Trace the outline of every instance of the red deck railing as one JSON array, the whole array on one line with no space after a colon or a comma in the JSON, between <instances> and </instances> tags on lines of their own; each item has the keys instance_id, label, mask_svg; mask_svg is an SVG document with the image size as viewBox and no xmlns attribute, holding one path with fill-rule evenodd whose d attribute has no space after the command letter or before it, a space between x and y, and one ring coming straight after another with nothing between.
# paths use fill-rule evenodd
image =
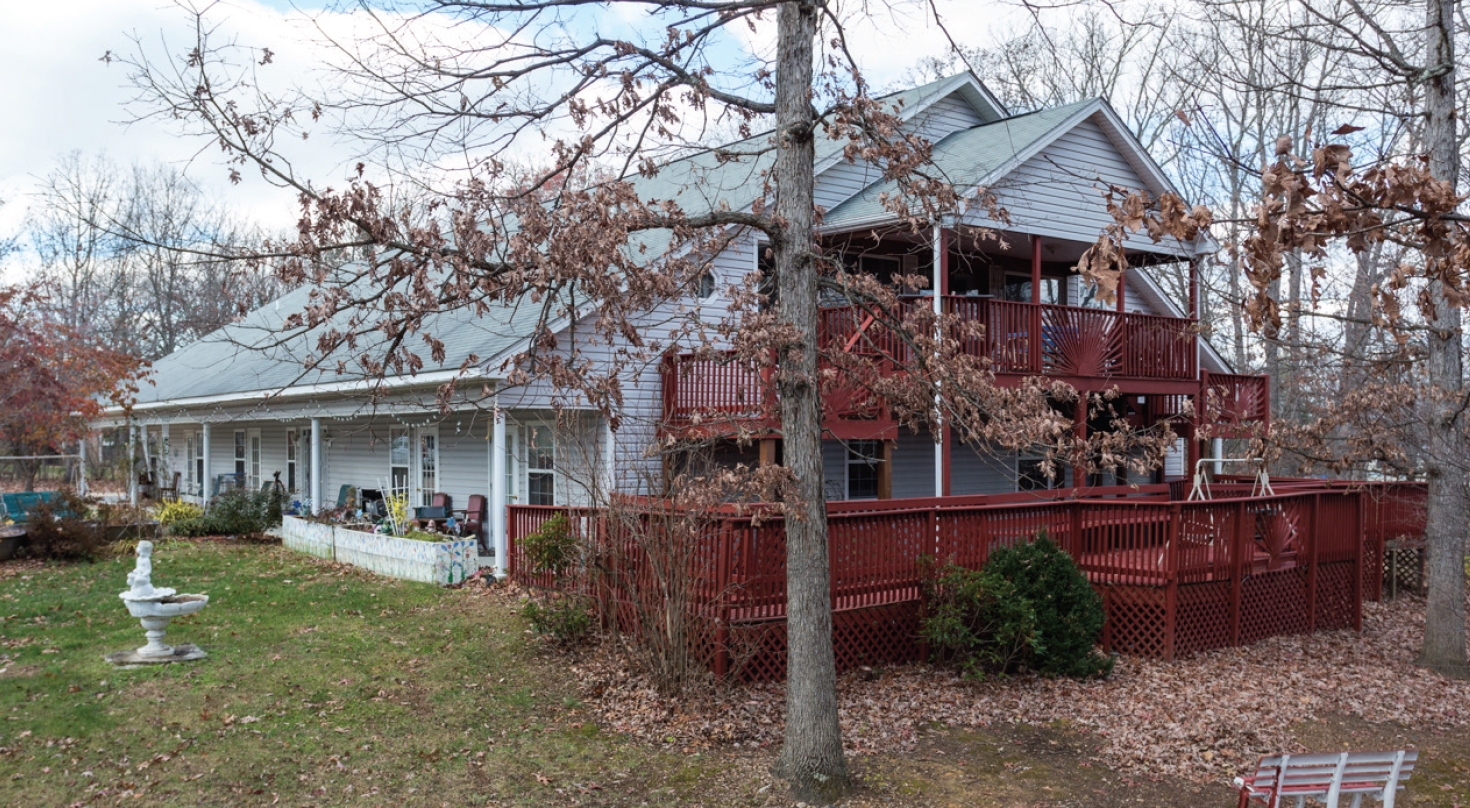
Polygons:
<instances>
[{"instance_id":1,"label":"red deck railing","mask_svg":"<svg viewBox=\"0 0 1470 808\"><path fill-rule=\"evenodd\" d=\"M1109 615L1105 645L1123 652L1162 657L1251 642L1267 636L1360 625L1362 601L1379 563L1382 535L1423 526L1412 499L1393 484L1289 484L1283 492L1269 497L1246 497L1244 486L1217 486L1226 498L1189 502L1169 501L1166 486L1091 490L1086 498L1035 499L1030 494L828 503L829 559L839 665L915 659L926 558L970 568L982 567L993 549L1027 540L1042 529L1072 556L1104 598ZM702 636L725 638L708 646L711 665L720 676L729 671L735 647L753 679L784 676L784 627L786 595L784 519L769 510L754 516L727 511L710 520L702 540L710 545L687 556L703 598L694 609L712 625ZM558 509L511 506L511 575L532 584L523 573L516 542ZM608 541L605 525L579 510L574 520L592 543Z\"/></svg>"},{"instance_id":2,"label":"red deck railing","mask_svg":"<svg viewBox=\"0 0 1470 808\"><path fill-rule=\"evenodd\" d=\"M1199 379L1193 320L1070 306L1042 305L978 297L948 296L943 299L947 311L984 327L983 336L961 336L961 347L967 354L990 359L999 376L1044 375L1074 378L1185 382ZM667 354L661 368L665 424L681 426L772 417L775 411L775 393L768 370L735 358L733 352ZM819 310L818 339L825 351L869 356L899 370L909 363L909 346L862 308L840 305ZM1215 376L1230 414L1249 409L1249 380L1260 377ZM932 298L904 298L901 306L932 306ZM871 406L838 406L838 417L846 408L872 418Z\"/></svg>"}]
</instances>

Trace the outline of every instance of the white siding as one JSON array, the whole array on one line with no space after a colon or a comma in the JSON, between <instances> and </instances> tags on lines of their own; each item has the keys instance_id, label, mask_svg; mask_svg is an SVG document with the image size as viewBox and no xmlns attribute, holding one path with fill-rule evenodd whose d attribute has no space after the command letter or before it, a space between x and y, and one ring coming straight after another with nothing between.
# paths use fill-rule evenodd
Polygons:
<instances>
[{"instance_id":1,"label":"white siding","mask_svg":"<svg viewBox=\"0 0 1470 808\"><path fill-rule=\"evenodd\" d=\"M935 443L930 435L901 432L897 439L892 454L893 461L892 476L892 494L894 498L931 497L935 495L934 474Z\"/></svg>"},{"instance_id":2,"label":"white siding","mask_svg":"<svg viewBox=\"0 0 1470 808\"><path fill-rule=\"evenodd\" d=\"M1013 454L989 452L956 443L951 450L951 494L959 496L967 495L1013 493L1016 489L1015 459Z\"/></svg>"},{"instance_id":3,"label":"white siding","mask_svg":"<svg viewBox=\"0 0 1470 808\"><path fill-rule=\"evenodd\" d=\"M952 94L937 101L914 118L909 128L935 144L953 132L981 125L984 121L976 110L966 101L957 94Z\"/></svg>"}]
</instances>

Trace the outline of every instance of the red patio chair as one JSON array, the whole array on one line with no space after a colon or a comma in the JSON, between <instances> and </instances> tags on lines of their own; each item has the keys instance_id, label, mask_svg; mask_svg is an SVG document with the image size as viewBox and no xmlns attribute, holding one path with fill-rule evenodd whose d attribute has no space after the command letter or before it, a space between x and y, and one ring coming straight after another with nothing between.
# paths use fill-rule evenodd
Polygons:
<instances>
[{"instance_id":1,"label":"red patio chair","mask_svg":"<svg viewBox=\"0 0 1470 808\"><path fill-rule=\"evenodd\" d=\"M430 522L441 523L449 517L452 508L450 495L442 492L437 492L432 495L430 505L414 509L414 515L410 522L416 528L422 528L427 526Z\"/></svg>"}]
</instances>

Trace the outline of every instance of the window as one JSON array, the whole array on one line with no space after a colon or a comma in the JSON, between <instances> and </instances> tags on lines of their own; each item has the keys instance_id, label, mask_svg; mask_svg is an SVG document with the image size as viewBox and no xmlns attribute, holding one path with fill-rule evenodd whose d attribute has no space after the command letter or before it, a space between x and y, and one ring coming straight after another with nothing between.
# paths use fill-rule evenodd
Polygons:
<instances>
[{"instance_id":1,"label":"window","mask_svg":"<svg viewBox=\"0 0 1470 808\"><path fill-rule=\"evenodd\" d=\"M430 505L434 493L438 490L437 481L438 451L437 440L438 432L436 427L420 428L418 436L418 468L419 474L418 485L420 492L420 505L425 506Z\"/></svg>"},{"instance_id":2,"label":"window","mask_svg":"<svg viewBox=\"0 0 1470 808\"><path fill-rule=\"evenodd\" d=\"M410 442L408 428L390 428L389 447L389 455L390 467L389 482L391 491L384 494L405 491L409 485L410 461Z\"/></svg>"},{"instance_id":3,"label":"window","mask_svg":"<svg viewBox=\"0 0 1470 808\"><path fill-rule=\"evenodd\" d=\"M297 467L299 432L293 428L286 431L286 487L289 492L297 492Z\"/></svg>"},{"instance_id":4,"label":"window","mask_svg":"<svg viewBox=\"0 0 1470 808\"><path fill-rule=\"evenodd\" d=\"M262 438L259 430L249 430L250 470L250 476L248 486L249 490L259 490L262 486Z\"/></svg>"},{"instance_id":5,"label":"window","mask_svg":"<svg viewBox=\"0 0 1470 808\"><path fill-rule=\"evenodd\" d=\"M1003 297L1006 301L1030 302L1032 297L1031 281L1030 276L1007 274ZM1040 302L1044 304L1060 304L1060 282L1058 278L1042 278L1041 287Z\"/></svg>"},{"instance_id":6,"label":"window","mask_svg":"<svg viewBox=\"0 0 1470 808\"><path fill-rule=\"evenodd\" d=\"M1062 487L1064 480L1063 469L1054 467L1054 476L1050 478L1046 476L1043 460L1038 457L1023 457L1018 458L1017 465L1017 486L1019 491L1042 490Z\"/></svg>"},{"instance_id":7,"label":"window","mask_svg":"<svg viewBox=\"0 0 1470 808\"><path fill-rule=\"evenodd\" d=\"M551 427L545 424L528 426L527 451L527 499L529 505L556 505L555 488L555 443L554 434Z\"/></svg>"},{"instance_id":8,"label":"window","mask_svg":"<svg viewBox=\"0 0 1470 808\"><path fill-rule=\"evenodd\" d=\"M1106 309L1112 309L1116 308L1116 303L1108 303L1099 298L1100 293L1095 283L1083 283L1079 278L1080 299L1078 305L1089 308Z\"/></svg>"},{"instance_id":9,"label":"window","mask_svg":"<svg viewBox=\"0 0 1470 808\"><path fill-rule=\"evenodd\" d=\"M699 278L696 284L696 294L700 300L710 300L715 296L716 290L716 285L715 278L712 272L706 270Z\"/></svg>"},{"instance_id":10,"label":"window","mask_svg":"<svg viewBox=\"0 0 1470 808\"><path fill-rule=\"evenodd\" d=\"M242 430L238 430L234 432L234 472L239 480L244 480L247 470L247 449L246 432Z\"/></svg>"},{"instance_id":11,"label":"window","mask_svg":"<svg viewBox=\"0 0 1470 808\"><path fill-rule=\"evenodd\" d=\"M856 440L847 442L847 478L846 491L847 499L874 499L878 498L879 465L882 461L880 442L875 440Z\"/></svg>"}]
</instances>

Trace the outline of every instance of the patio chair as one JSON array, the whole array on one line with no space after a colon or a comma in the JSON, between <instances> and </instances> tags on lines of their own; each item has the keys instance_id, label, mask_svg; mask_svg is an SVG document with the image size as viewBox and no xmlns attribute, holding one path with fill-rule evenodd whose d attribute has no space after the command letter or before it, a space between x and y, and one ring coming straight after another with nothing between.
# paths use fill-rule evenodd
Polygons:
<instances>
[{"instance_id":1,"label":"patio chair","mask_svg":"<svg viewBox=\"0 0 1470 808\"><path fill-rule=\"evenodd\" d=\"M450 516L452 508L450 495L442 492L437 492L432 495L430 505L415 508L411 524L417 528L423 528L431 522L437 522L441 523Z\"/></svg>"},{"instance_id":2,"label":"patio chair","mask_svg":"<svg viewBox=\"0 0 1470 808\"><path fill-rule=\"evenodd\" d=\"M469 497L467 509L454 511L462 520L462 536L474 536L480 544L482 549L489 550L484 533L484 526L488 518L488 500L484 495L475 494Z\"/></svg>"},{"instance_id":3,"label":"patio chair","mask_svg":"<svg viewBox=\"0 0 1470 808\"><path fill-rule=\"evenodd\" d=\"M181 479L181 472L173 472L171 485L157 487L157 494L160 499L177 499L179 495L179 491Z\"/></svg>"}]
</instances>

